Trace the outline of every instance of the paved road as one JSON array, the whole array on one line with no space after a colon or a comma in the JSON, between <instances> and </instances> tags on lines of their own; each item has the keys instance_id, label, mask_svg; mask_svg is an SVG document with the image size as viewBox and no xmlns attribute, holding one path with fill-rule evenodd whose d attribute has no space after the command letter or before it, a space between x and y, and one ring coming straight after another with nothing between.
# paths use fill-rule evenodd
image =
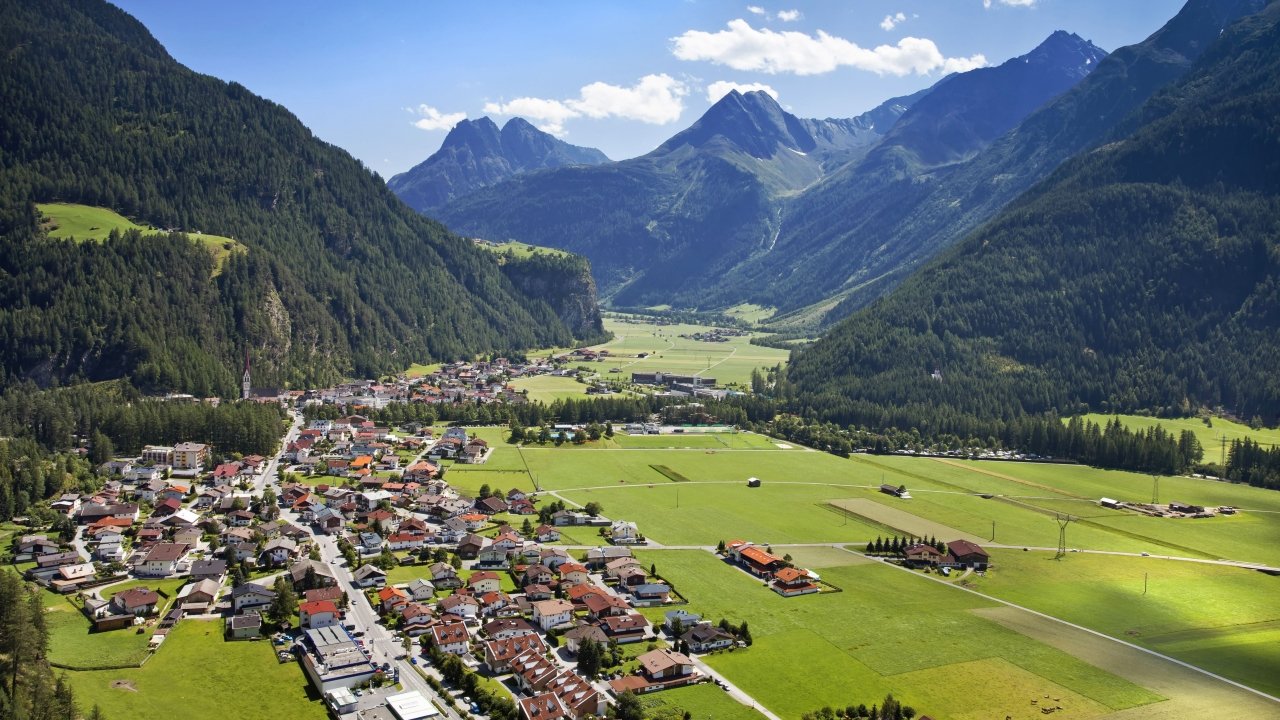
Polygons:
<instances>
[{"instance_id":1,"label":"paved road","mask_svg":"<svg viewBox=\"0 0 1280 720\"><path fill-rule=\"evenodd\" d=\"M357 632L362 632L365 645L369 651L371 660L380 666L385 662L399 669L399 681L406 690L417 690L429 699L434 700L438 707L448 707L415 670L409 659L416 651L416 644L405 660L396 660L397 656L406 653L400 641L396 640L388 629L379 623L379 617L360 588L354 587L352 574L339 551L335 537L324 535L317 535L313 533L322 560L331 566L335 576L349 598L345 622L354 624ZM296 514L287 511L281 515L288 515L291 522L310 528L299 521ZM461 720L454 710L446 710L446 717L450 720Z\"/></svg>"},{"instance_id":2,"label":"paved road","mask_svg":"<svg viewBox=\"0 0 1280 720\"><path fill-rule=\"evenodd\" d=\"M258 475L249 493L254 496L261 496L268 484L278 489L277 476L277 469L282 456L290 442L296 439L302 428L303 418L300 412L290 410L291 424L282 439L279 452L269 460L262 473Z\"/></svg>"}]
</instances>

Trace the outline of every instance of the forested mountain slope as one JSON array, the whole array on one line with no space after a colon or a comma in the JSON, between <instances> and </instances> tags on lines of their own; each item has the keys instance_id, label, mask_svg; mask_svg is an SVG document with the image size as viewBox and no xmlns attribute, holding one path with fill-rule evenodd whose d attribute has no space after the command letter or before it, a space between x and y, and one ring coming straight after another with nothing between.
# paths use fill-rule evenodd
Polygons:
<instances>
[{"instance_id":1,"label":"forested mountain slope","mask_svg":"<svg viewBox=\"0 0 1280 720\"><path fill-rule=\"evenodd\" d=\"M0 365L6 381L29 376L43 383L130 376L142 386L202 393L232 392L245 349L252 351L256 382L263 385L311 383L392 370L416 361L564 343L600 332L598 314L568 328L548 303L521 291L504 274L492 256L401 204L379 178L344 151L320 141L287 110L236 85L193 72L175 62L138 21L100 0L0 1L0 287ZM232 236L249 249L232 255L214 279L208 252L178 237L127 237L81 244L44 237L33 202L64 201L111 208L148 225ZM566 264L564 282L591 291L577 264Z\"/></svg>"},{"instance_id":2,"label":"forested mountain slope","mask_svg":"<svg viewBox=\"0 0 1280 720\"><path fill-rule=\"evenodd\" d=\"M1192 410L1203 405L1274 423L1280 416L1280 116L1280 3L1228 26L1183 78L1151 98L1100 147L1071 160L978 231L914 275L889 296L847 319L793 361L790 376L802 404L841 422L877 423L889 409L938 426L963 416L993 418L1050 410Z\"/></svg>"}]
</instances>

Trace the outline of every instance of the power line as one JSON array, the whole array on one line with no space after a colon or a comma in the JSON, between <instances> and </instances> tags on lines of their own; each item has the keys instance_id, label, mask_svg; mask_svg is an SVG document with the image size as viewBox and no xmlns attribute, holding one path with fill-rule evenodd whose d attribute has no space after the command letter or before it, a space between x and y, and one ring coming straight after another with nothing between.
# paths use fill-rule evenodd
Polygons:
<instances>
[{"instance_id":1,"label":"power line","mask_svg":"<svg viewBox=\"0 0 1280 720\"><path fill-rule=\"evenodd\" d=\"M1074 519L1069 515L1056 514L1055 518L1059 526L1059 531L1058 548L1054 559L1060 559L1065 556L1067 552L1066 533L1067 526Z\"/></svg>"}]
</instances>

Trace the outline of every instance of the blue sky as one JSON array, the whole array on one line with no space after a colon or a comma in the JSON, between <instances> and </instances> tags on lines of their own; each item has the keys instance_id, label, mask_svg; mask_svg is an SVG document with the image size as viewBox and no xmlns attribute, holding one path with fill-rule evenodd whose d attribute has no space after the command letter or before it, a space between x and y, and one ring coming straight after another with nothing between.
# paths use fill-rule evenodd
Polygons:
<instances>
[{"instance_id":1,"label":"blue sky","mask_svg":"<svg viewBox=\"0 0 1280 720\"><path fill-rule=\"evenodd\" d=\"M1178 11L1184 0L874 0L750 4L701 0L556 2L360 2L119 0L115 3L142 21L177 60L197 71L235 81L291 110L320 137L345 149L387 178L434 153L455 120L490 115L500 124L515 113L575 144L598 147L615 160L643 154L697 119L727 87L768 87L785 107L801 117L853 117L892 97L927 87L949 71L1000 62L1029 51L1056 29L1074 32L1108 51L1145 39Z\"/></svg>"}]
</instances>

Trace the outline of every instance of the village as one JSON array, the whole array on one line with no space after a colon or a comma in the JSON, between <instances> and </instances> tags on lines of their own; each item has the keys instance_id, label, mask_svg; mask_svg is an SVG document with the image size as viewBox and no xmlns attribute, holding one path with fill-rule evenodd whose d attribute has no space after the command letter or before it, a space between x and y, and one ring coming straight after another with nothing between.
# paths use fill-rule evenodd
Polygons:
<instances>
[{"instance_id":1,"label":"village","mask_svg":"<svg viewBox=\"0 0 1280 720\"><path fill-rule=\"evenodd\" d=\"M43 534L17 538L15 561L33 563L26 576L56 593L72 596L95 632L149 632L151 652L163 653L165 636L186 618L222 619L228 641L272 637L282 661L296 660L336 717L426 717L453 710L452 697L441 684L444 657L460 657L465 671L500 680L528 719L599 717L623 693L643 694L718 679L696 656L746 645L732 625L716 626L678 607L687 601L635 558L631 548L647 541L633 522L608 519L593 509L566 508L517 489L467 496L450 487L445 478L450 463L482 464L492 452L487 443L460 427L380 427L359 414L307 424L295 412L279 456L218 458L214 447L194 442L145 447L137 458L111 460L98 470L111 478L92 495L64 494L50 506L76 526L70 544ZM807 572L738 541L723 556L787 596L818 591ZM561 545L561 527L597 530L602 542L594 547ZM671 607L657 628L638 609ZM623 656L635 662L635 672L609 671ZM461 709L480 716L488 710L468 698ZM307 473L307 483L284 481L300 470ZM103 592L123 582L129 587L106 598ZM494 518L524 518L519 528Z\"/></svg>"}]
</instances>

